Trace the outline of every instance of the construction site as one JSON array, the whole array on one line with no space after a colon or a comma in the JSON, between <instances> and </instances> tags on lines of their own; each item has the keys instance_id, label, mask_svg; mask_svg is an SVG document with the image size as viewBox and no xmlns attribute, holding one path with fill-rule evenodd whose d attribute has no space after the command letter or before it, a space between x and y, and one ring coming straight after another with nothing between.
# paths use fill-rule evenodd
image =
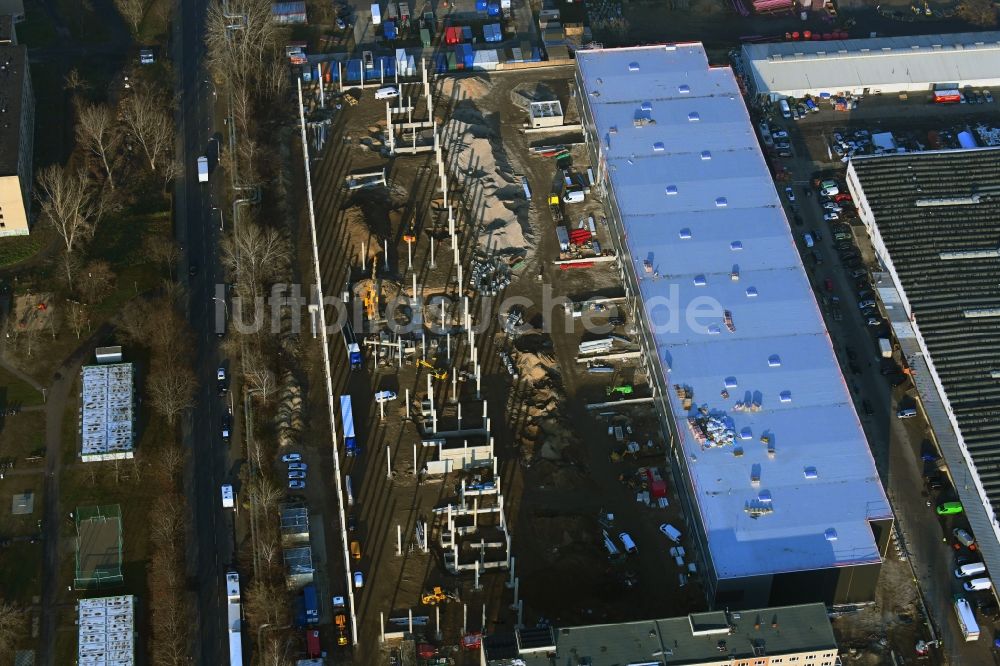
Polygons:
<instances>
[{"instance_id":1,"label":"construction site","mask_svg":"<svg viewBox=\"0 0 1000 666\"><path fill-rule=\"evenodd\" d=\"M484 631L684 613L704 607L697 567L657 527L679 521L680 513L666 467L666 449L633 331L601 199L591 188L593 177L573 96L573 68L559 67L436 79L418 65L415 81L397 83L398 97L376 101L371 88L305 88L307 128L325 127L319 143L313 130L311 167L319 260L325 292L344 296L348 322L328 333L333 391L352 395L360 454L344 458L345 511L361 556L348 562L353 572L363 571L365 585L345 591L352 574L328 571L332 595L352 592L358 633L353 658L441 659L471 664ZM640 547L628 555L618 536L627 531ZM327 552L341 552L340 534L329 529Z\"/></svg>"}]
</instances>

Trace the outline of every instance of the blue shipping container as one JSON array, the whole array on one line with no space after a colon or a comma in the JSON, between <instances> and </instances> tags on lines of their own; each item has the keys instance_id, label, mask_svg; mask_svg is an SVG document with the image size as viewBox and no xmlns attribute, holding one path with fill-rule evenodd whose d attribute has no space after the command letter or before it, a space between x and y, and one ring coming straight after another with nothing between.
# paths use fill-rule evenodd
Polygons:
<instances>
[{"instance_id":1,"label":"blue shipping container","mask_svg":"<svg viewBox=\"0 0 1000 666\"><path fill-rule=\"evenodd\" d=\"M440 53L435 56L435 69L436 73L443 73L447 71L447 58L444 53Z\"/></svg>"},{"instance_id":2,"label":"blue shipping container","mask_svg":"<svg viewBox=\"0 0 1000 666\"><path fill-rule=\"evenodd\" d=\"M384 23L384 35L387 40L392 40L396 39L396 29L394 21L388 21Z\"/></svg>"},{"instance_id":3,"label":"blue shipping container","mask_svg":"<svg viewBox=\"0 0 1000 666\"><path fill-rule=\"evenodd\" d=\"M359 59L347 60L345 71L345 81L352 81L350 82L361 81L363 65L362 60Z\"/></svg>"},{"instance_id":4,"label":"blue shipping container","mask_svg":"<svg viewBox=\"0 0 1000 666\"><path fill-rule=\"evenodd\" d=\"M487 11L487 0L476 0L476 11L483 12Z\"/></svg>"},{"instance_id":5,"label":"blue shipping container","mask_svg":"<svg viewBox=\"0 0 1000 666\"><path fill-rule=\"evenodd\" d=\"M495 17L500 15L500 6L499 2L489 2L487 9L487 14L491 17Z\"/></svg>"},{"instance_id":6,"label":"blue shipping container","mask_svg":"<svg viewBox=\"0 0 1000 666\"><path fill-rule=\"evenodd\" d=\"M471 41L473 37L473 32L471 26L462 26L462 37L463 41Z\"/></svg>"},{"instance_id":7,"label":"blue shipping container","mask_svg":"<svg viewBox=\"0 0 1000 666\"><path fill-rule=\"evenodd\" d=\"M468 44L461 45L463 49L462 54L462 61L465 69L471 69L474 64L474 52L472 46Z\"/></svg>"},{"instance_id":8,"label":"blue shipping container","mask_svg":"<svg viewBox=\"0 0 1000 666\"><path fill-rule=\"evenodd\" d=\"M305 619L307 624L319 624L319 605L317 591L315 585L310 584L303 587L303 599L305 614Z\"/></svg>"}]
</instances>

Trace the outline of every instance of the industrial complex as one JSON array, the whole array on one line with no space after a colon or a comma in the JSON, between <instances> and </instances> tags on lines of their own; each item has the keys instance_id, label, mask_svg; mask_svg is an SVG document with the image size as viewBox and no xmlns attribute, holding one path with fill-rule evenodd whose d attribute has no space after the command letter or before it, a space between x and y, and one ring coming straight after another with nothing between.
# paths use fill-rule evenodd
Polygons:
<instances>
[{"instance_id":1,"label":"industrial complex","mask_svg":"<svg viewBox=\"0 0 1000 666\"><path fill-rule=\"evenodd\" d=\"M709 599L732 608L821 600L830 603L872 600L892 515L846 386L731 69L710 67L700 43L584 52L578 54L578 82L592 162L599 165L627 289L634 297L645 355L664 425L673 435L672 458L691 519L689 527L704 561Z\"/></svg>"},{"instance_id":2,"label":"industrial complex","mask_svg":"<svg viewBox=\"0 0 1000 666\"><path fill-rule=\"evenodd\" d=\"M996 471L1000 455L995 439L1000 429L1000 352L997 301L1000 260L1000 148L931 152L852 159L846 179L884 272L877 291L915 382L922 405L990 573L1000 571L1000 474Z\"/></svg>"},{"instance_id":3,"label":"industrial complex","mask_svg":"<svg viewBox=\"0 0 1000 666\"><path fill-rule=\"evenodd\" d=\"M884 94L920 91L929 92L938 86L947 88L986 87L1000 84L1000 31L807 42L783 42L743 45L739 60L752 98L778 99L786 97Z\"/></svg>"}]
</instances>

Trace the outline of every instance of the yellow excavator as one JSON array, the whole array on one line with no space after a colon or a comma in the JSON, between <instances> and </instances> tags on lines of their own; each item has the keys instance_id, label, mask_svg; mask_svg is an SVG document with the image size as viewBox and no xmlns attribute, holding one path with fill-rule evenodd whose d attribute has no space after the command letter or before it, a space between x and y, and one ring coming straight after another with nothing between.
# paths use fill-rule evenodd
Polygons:
<instances>
[{"instance_id":1,"label":"yellow excavator","mask_svg":"<svg viewBox=\"0 0 1000 666\"><path fill-rule=\"evenodd\" d=\"M378 315L379 302L377 276L376 278L377 263L374 259L372 262L372 273L370 285L362 296L364 306L368 319L372 320L376 320Z\"/></svg>"},{"instance_id":2,"label":"yellow excavator","mask_svg":"<svg viewBox=\"0 0 1000 666\"><path fill-rule=\"evenodd\" d=\"M459 600L457 595L453 593L447 593L439 586L435 586L431 592L424 593L422 596L422 604L433 606L442 603L446 603L450 601L457 601Z\"/></svg>"},{"instance_id":3,"label":"yellow excavator","mask_svg":"<svg viewBox=\"0 0 1000 666\"><path fill-rule=\"evenodd\" d=\"M417 366L427 368L434 379L441 380L447 380L449 371L436 368L434 365L423 359L417 359Z\"/></svg>"}]
</instances>

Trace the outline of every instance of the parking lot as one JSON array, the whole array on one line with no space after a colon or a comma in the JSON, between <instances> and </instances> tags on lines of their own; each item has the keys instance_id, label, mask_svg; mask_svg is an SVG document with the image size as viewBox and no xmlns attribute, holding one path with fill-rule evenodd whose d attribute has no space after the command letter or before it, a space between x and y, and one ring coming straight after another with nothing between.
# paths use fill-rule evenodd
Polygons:
<instances>
[{"instance_id":1,"label":"parking lot","mask_svg":"<svg viewBox=\"0 0 1000 666\"><path fill-rule=\"evenodd\" d=\"M884 568L876 610L840 617L834 624L844 643L876 654L882 646L873 645L872 636L883 635L899 654L915 660L914 640L931 640L930 632L912 619L921 613L919 603L905 603L915 599L910 582L885 575L888 569L910 564L950 663L993 663L996 607L993 591L963 591L964 580L952 575L958 563L977 560L975 551L962 544L969 526L961 514L939 515L957 498L935 448L897 350L891 359L883 357L879 339L892 339L873 292L872 275L879 270L871 246L847 196L843 177L845 155L958 147L960 132L969 132L980 146L989 144L1000 126L1000 105L987 102L941 106L923 100L883 97L865 98L851 113L837 112L825 107L796 121L783 118L778 107L760 117L770 135L764 142L775 172L778 190L783 196L797 242L870 443L897 520L898 545ZM983 639L966 644L959 632L953 607L953 595L963 593L976 607ZM834 186L838 194L822 195L824 186Z\"/></svg>"}]
</instances>

